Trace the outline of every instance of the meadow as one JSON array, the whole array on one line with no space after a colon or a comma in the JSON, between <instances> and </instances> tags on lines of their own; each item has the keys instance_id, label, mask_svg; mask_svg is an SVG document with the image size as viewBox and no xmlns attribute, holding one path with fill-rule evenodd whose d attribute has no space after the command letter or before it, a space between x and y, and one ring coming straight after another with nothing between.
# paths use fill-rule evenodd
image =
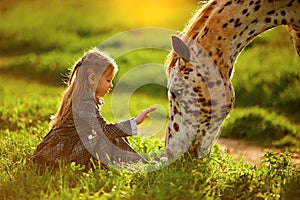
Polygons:
<instances>
[{"instance_id":1,"label":"meadow","mask_svg":"<svg viewBox=\"0 0 300 200\"><path fill-rule=\"evenodd\" d=\"M233 82L236 93L236 105L229 118L225 121L221 137L240 139L266 147L276 147L282 149L283 154L266 150L264 158L258 166L245 163L243 159L235 161L215 144L211 155L200 160L186 155L172 163L160 163L154 161L136 173L114 169L104 170L99 167L93 172L83 173L81 168L72 164L61 168L54 172L41 172L30 160L37 145L49 130L49 120L58 108L65 81L70 68L85 50L103 43L117 35L141 28L141 33L132 31L130 37L123 37L122 41L130 51L116 52L123 46L114 40L107 52L114 55L119 67L119 71L114 82L115 88L105 99L101 112L108 121L117 121L136 115L141 110L154 104L159 108L139 129L140 135L130 139L134 147L141 153L153 155L163 153L165 128L168 114L167 83L163 65L169 49L169 41L165 34L159 36L151 32L147 37L147 43L138 43L142 48L136 48L134 41L138 41L142 33L150 33L145 27L151 27L151 31L161 30L166 33L182 30L194 11L201 5L194 1L183 0L145 1L141 3L134 0L116 1L118 0L104 1L11 1L5 0L0 2L0 176L0 199L231 199L297 199L300 195L300 168L291 164L290 153L300 153L300 60L295 51L290 37L284 27L279 27L265 33L254 40L243 52L237 60ZM156 47L157 40L162 40Z\"/></svg>"}]
</instances>

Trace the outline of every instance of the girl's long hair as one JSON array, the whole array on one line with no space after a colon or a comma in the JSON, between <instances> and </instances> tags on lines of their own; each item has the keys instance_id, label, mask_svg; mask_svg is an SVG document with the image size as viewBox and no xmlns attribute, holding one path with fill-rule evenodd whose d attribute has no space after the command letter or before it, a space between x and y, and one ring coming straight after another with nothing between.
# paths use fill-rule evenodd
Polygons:
<instances>
[{"instance_id":1,"label":"girl's long hair","mask_svg":"<svg viewBox=\"0 0 300 200\"><path fill-rule=\"evenodd\" d=\"M67 118L71 117L72 113L72 107L79 103L82 98L89 97L95 98L95 92L88 81L88 77L91 73L95 73L99 80L101 76L117 72L117 66L113 59L104 53L100 51L96 48L86 52L76 63L71 71L67 85L67 87L63 95L62 99L61 104L57 112L51 119L50 124L52 128L57 127L64 123Z\"/></svg>"}]
</instances>

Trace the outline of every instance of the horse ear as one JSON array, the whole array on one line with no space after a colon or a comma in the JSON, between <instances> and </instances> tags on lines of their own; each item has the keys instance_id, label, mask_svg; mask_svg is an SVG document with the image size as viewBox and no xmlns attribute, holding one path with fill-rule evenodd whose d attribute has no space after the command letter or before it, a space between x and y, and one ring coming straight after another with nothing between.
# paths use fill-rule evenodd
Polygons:
<instances>
[{"instance_id":1,"label":"horse ear","mask_svg":"<svg viewBox=\"0 0 300 200\"><path fill-rule=\"evenodd\" d=\"M190 53L189 49L186 45L178 36L174 35L171 36L172 40L172 47L176 54L180 55L183 58L188 61L190 61Z\"/></svg>"}]
</instances>

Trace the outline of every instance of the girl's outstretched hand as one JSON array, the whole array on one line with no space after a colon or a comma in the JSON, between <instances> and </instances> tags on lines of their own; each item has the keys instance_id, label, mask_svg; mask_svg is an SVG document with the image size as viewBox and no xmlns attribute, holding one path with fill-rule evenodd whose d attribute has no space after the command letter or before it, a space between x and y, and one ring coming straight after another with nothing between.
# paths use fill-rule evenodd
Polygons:
<instances>
[{"instance_id":1,"label":"girl's outstretched hand","mask_svg":"<svg viewBox=\"0 0 300 200\"><path fill-rule=\"evenodd\" d=\"M155 108L157 107L153 106L151 107L141 111L139 115L135 118L136 123L139 124L143 122L145 118L147 118L149 113L157 109Z\"/></svg>"}]
</instances>

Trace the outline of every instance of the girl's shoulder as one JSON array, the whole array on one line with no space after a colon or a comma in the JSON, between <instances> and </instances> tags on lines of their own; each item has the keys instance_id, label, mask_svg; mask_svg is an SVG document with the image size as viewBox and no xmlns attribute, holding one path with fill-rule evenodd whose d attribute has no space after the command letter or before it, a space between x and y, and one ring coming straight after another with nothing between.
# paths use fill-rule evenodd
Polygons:
<instances>
[{"instance_id":1,"label":"girl's shoulder","mask_svg":"<svg viewBox=\"0 0 300 200\"><path fill-rule=\"evenodd\" d=\"M90 97L85 97L84 99L83 97L79 103L80 104L96 104L96 102L94 98Z\"/></svg>"},{"instance_id":2,"label":"girl's shoulder","mask_svg":"<svg viewBox=\"0 0 300 200\"><path fill-rule=\"evenodd\" d=\"M88 98L83 98L75 107L74 105L73 112L80 112L78 113L86 112L84 113L89 112L99 110L99 107L95 99L90 97L86 97Z\"/></svg>"},{"instance_id":3,"label":"girl's shoulder","mask_svg":"<svg viewBox=\"0 0 300 200\"><path fill-rule=\"evenodd\" d=\"M78 107L82 106L97 105L96 100L94 98L90 97L84 97L86 98L82 98L77 105Z\"/></svg>"}]
</instances>

